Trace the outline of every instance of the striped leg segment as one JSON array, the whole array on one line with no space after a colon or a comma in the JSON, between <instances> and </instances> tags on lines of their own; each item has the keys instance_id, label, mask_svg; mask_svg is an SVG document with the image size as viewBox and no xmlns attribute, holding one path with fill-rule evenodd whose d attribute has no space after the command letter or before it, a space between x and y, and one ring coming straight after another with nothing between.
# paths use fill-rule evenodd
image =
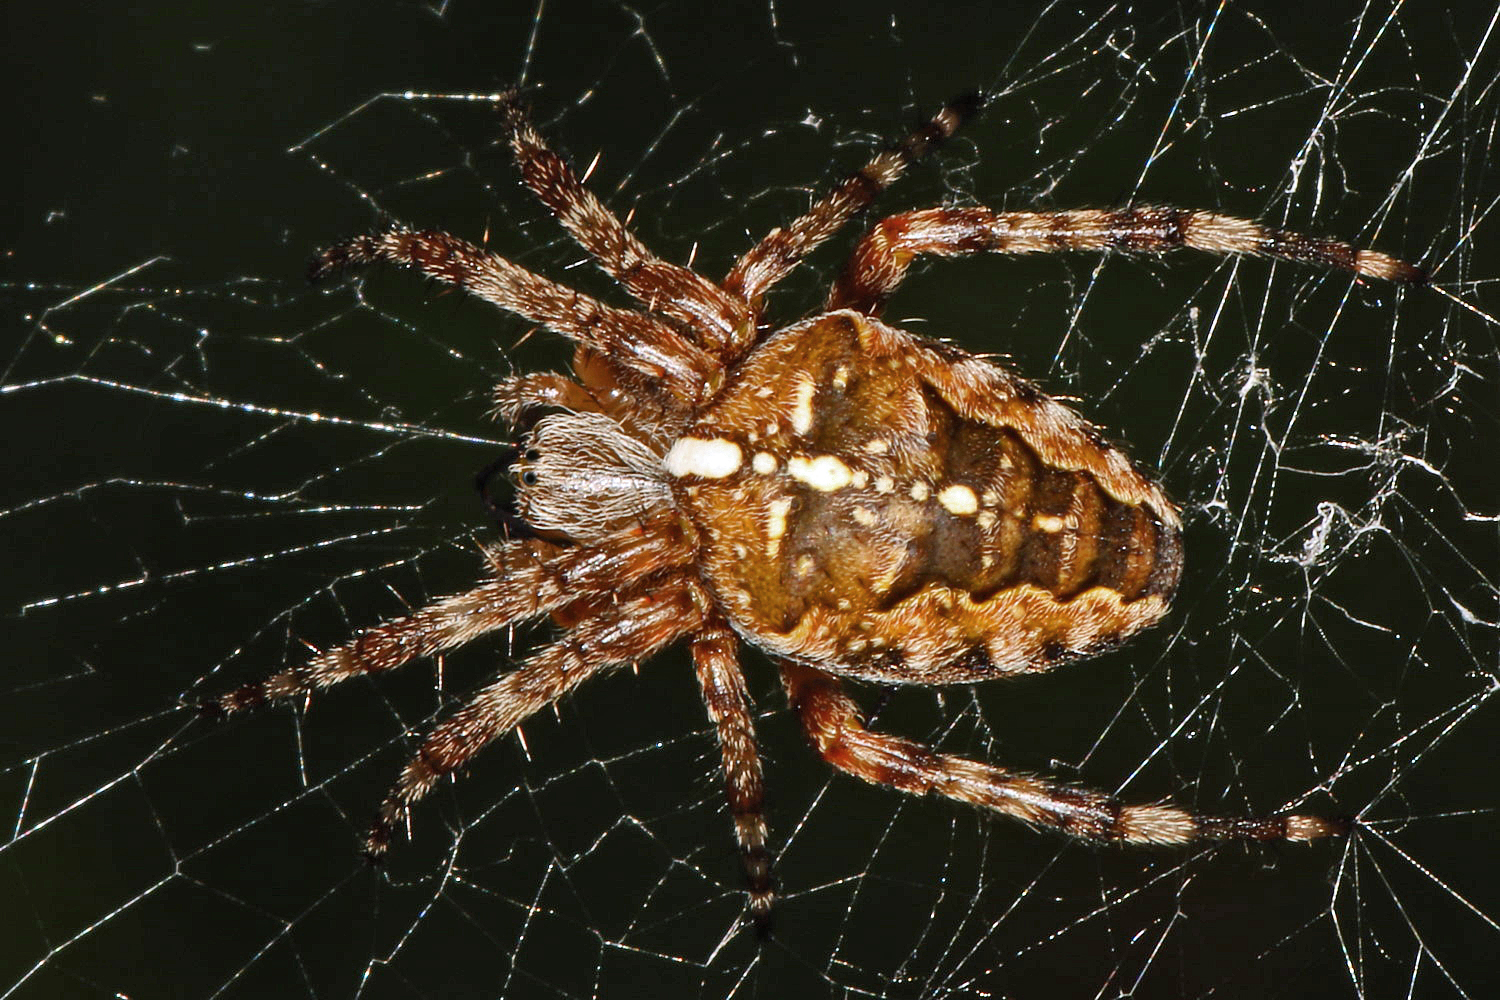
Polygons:
<instances>
[{"instance_id":1,"label":"striped leg segment","mask_svg":"<svg viewBox=\"0 0 1500 1000\"><path fill-rule=\"evenodd\" d=\"M900 178L908 168L957 131L984 103L980 95L971 93L949 102L930 120L893 148L881 152L812 206L809 211L785 227L772 231L736 263L724 282L726 289L743 297L758 314L760 299L770 287L790 273L810 251L833 235L855 215L869 205L880 192Z\"/></svg>"},{"instance_id":2,"label":"striped leg segment","mask_svg":"<svg viewBox=\"0 0 1500 1000\"><path fill-rule=\"evenodd\" d=\"M767 931L774 898L771 857L767 847L767 829L763 808L763 782L748 691L737 658L738 639L727 629L716 629L697 638L692 645L692 653L704 703L715 726L721 751L726 794L747 879L751 917L762 934Z\"/></svg>"},{"instance_id":3,"label":"striped leg segment","mask_svg":"<svg viewBox=\"0 0 1500 1000\"><path fill-rule=\"evenodd\" d=\"M625 532L597 546L559 551L546 543L528 539L508 542L488 549L486 555L493 577L470 591L439 600L411 614L366 630L349 642L319 654L303 664L242 687L199 705L204 715L225 716L275 700L312 693L352 677L394 669L416 659L452 649L519 620L541 615L583 597L609 591L647 575L689 562L694 554L674 525L664 525L660 531Z\"/></svg>"},{"instance_id":4,"label":"striped leg segment","mask_svg":"<svg viewBox=\"0 0 1500 1000\"><path fill-rule=\"evenodd\" d=\"M1333 240L1266 227L1252 221L1212 212L1157 206L1115 210L1080 210L1049 212L998 212L981 207L927 209L894 215L881 221L861 240L829 297L828 308L848 308L877 315L889 295L900 285L912 261L920 255L963 256L989 252L1014 254L1082 250L1118 250L1159 254L1186 247L1212 253L1266 256L1349 271L1362 276L1406 283L1422 283L1426 276L1421 268L1381 253Z\"/></svg>"},{"instance_id":5,"label":"striped leg segment","mask_svg":"<svg viewBox=\"0 0 1500 1000\"><path fill-rule=\"evenodd\" d=\"M751 326L751 316L744 302L688 268L665 261L649 251L595 195L587 189L564 160L548 147L529 119L524 104L514 92L502 100L499 108L508 133L510 146L524 183L603 269L648 310L682 322L702 337L704 346L715 351L727 346L740 331Z\"/></svg>"},{"instance_id":6,"label":"striped leg segment","mask_svg":"<svg viewBox=\"0 0 1500 1000\"><path fill-rule=\"evenodd\" d=\"M382 234L356 237L319 253L309 272L314 281L350 266L386 263L409 267L435 280L459 287L501 308L535 322L661 384L683 402L696 402L719 362L672 326L647 314L611 306L534 273L462 239L441 232L394 229Z\"/></svg>"},{"instance_id":7,"label":"striped leg segment","mask_svg":"<svg viewBox=\"0 0 1500 1000\"><path fill-rule=\"evenodd\" d=\"M1075 837L1100 842L1143 844L1178 844L1199 840L1309 841L1346 832L1345 824L1308 816L1286 815L1242 819L1200 816L1170 805L1127 805L1111 796L937 752L915 742L866 730L859 712L836 678L810 667L783 662L781 675L790 700L817 750L833 766L871 783L887 785L911 794L936 793L1012 816L1034 826L1054 828Z\"/></svg>"},{"instance_id":8,"label":"striped leg segment","mask_svg":"<svg viewBox=\"0 0 1500 1000\"><path fill-rule=\"evenodd\" d=\"M645 659L678 638L703 626L702 595L695 594L689 584L679 583L602 608L515 669L483 689L428 735L381 807L365 844L368 856L378 857L387 850L394 828L403 822L413 804L427 794L441 778L461 768L487 745L585 681L612 666Z\"/></svg>"}]
</instances>

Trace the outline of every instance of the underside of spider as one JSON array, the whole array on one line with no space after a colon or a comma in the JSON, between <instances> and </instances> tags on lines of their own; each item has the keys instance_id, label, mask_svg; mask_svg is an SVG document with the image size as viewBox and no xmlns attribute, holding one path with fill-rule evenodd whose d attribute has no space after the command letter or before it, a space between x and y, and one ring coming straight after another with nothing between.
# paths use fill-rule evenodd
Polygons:
<instances>
[{"instance_id":1,"label":"underside of spider","mask_svg":"<svg viewBox=\"0 0 1500 1000\"><path fill-rule=\"evenodd\" d=\"M608 306L449 234L398 229L341 243L317 255L313 277L377 261L405 266L542 325L576 344L572 376L540 372L509 378L495 389L499 413L516 428L514 537L486 547L487 577L476 587L370 629L303 664L204 703L211 714L228 714L432 656L522 620L551 614L564 632L482 690L427 735L380 810L365 849L380 856L413 804L487 745L596 674L685 639L722 752L724 778L757 926L766 928L774 896L753 717L737 650L746 641L777 661L788 698L820 755L841 771L912 794L936 793L1093 841L1174 845L1200 839L1311 840L1341 832L1343 824L1305 815L1211 818L1170 805L1128 805L1106 794L946 754L867 728L842 678L925 685L968 683L1043 669L1115 645L1163 618L1182 571L1181 519L1165 493L1079 415L1000 366L881 323L880 310L916 257L1085 250L1170 251L1178 248L1277 257L1410 284L1424 280L1421 269L1382 254L1206 211L1158 207L1052 212L998 212L978 206L909 211L877 222L859 242L821 313L779 330L763 318L764 294L978 108L978 98L961 98L752 248L719 283L651 254L544 143L513 93L498 106L523 182L640 308Z\"/></svg>"}]
</instances>

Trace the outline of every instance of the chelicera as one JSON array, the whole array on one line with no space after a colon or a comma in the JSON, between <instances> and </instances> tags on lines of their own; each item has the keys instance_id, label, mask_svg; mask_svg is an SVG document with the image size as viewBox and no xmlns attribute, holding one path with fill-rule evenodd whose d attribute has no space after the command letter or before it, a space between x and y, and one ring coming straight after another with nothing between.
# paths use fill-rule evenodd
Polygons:
<instances>
[{"instance_id":1,"label":"chelicera","mask_svg":"<svg viewBox=\"0 0 1500 1000\"><path fill-rule=\"evenodd\" d=\"M859 242L820 313L780 328L763 316L765 293L978 108L978 98L960 98L748 251L719 283L653 255L544 142L514 93L497 103L523 182L639 307L608 306L448 233L397 229L340 243L316 256L313 277L379 261L403 265L541 325L576 344L572 375L546 372L512 376L495 389L498 410L521 434L517 455L503 461L516 484L511 536L486 547L487 576L477 587L369 629L300 665L207 702L209 712L223 715L434 655L521 620L550 614L565 631L477 694L427 735L379 811L365 850L378 857L417 800L489 744L598 673L686 640L722 753L723 773L755 921L764 928L775 898L753 717L737 650L747 642L777 661L788 699L819 753L838 770L913 794L937 793L1091 841L1162 844L1218 839L1310 841L1340 832L1342 824L1306 815L1206 817L1170 804L1127 804L1100 792L955 756L867 728L844 680L946 686L1044 670L1117 644L1162 619L1182 573L1181 518L1164 491L1076 412L995 363L884 324L878 316L916 257L1090 249L1159 253L1182 248L1283 258L1409 284L1425 280L1422 270L1386 255L1210 212L1161 207L1029 213L952 206L906 212L878 221Z\"/></svg>"}]
</instances>

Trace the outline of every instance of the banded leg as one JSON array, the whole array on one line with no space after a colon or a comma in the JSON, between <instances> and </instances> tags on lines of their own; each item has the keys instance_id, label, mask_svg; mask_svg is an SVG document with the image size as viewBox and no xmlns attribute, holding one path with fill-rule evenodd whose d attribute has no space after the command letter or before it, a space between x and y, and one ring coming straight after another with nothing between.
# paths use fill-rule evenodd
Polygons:
<instances>
[{"instance_id":1,"label":"banded leg","mask_svg":"<svg viewBox=\"0 0 1500 1000\"><path fill-rule=\"evenodd\" d=\"M651 253L592 192L584 186L563 158L549 148L529 120L523 101L513 92L501 100L500 108L510 145L524 183L604 271L650 311L681 321L703 337L705 347L717 352L733 341L737 332L751 325L751 314L743 302L690 269L664 260Z\"/></svg>"},{"instance_id":2,"label":"banded leg","mask_svg":"<svg viewBox=\"0 0 1500 1000\"><path fill-rule=\"evenodd\" d=\"M866 165L813 205L808 212L787 226L772 231L736 263L724 282L726 289L743 297L758 314L760 299L769 288L788 274L810 251L836 233L851 218L870 204L879 193L896 181L913 164L952 134L983 105L979 94L969 94L949 102L933 118L893 148L876 154Z\"/></svg>"},{"instance_id":3,"label":"banded leg","mask_svg":"<svg viewBox=\"0 0 1500 1000\"><path fill-rule=\"evenodd\" d=\"M836 678L810 667L783 662L781 675L790 700L818 751L830 764L866 781L918 795L933 792L1009 815L1035 826L1054 828L1075 837L1100 842L1147 844L1181 844L1196 840L1309 841L1346 832L1346 825L1310 816L1284 815L1250 818L1200 816L1171 805L1128 805L1106 794L939 753L913 741L868 731L857 708Z\"/></svg>"},{"instance_id":4,"label":"banded leg","mask_svg":"<svg viewBox=\"0 0 1500 1000\"><path fill-rule=\"evenodd\" d=\"M700 627L705 619L699 605L707 601L687 584L679 582L604 608L483 690L429 733L381 807L366 842L367 855L378 858L388 848L392 830L403 821L412 805L428 793L442 777L462 767L484 747L594 675L611 666L644 659L672 641Z\"/></svg>"},{"instance_id":5,"label":"banded leg","mask_svg":"<svg viewBox=\"0 0 1500 1000\"><path fill-rule=\"evenodd\" d=\"M750 912L755 925L763 934L768 927L774 899L771 858L767 846L767 829L763 808L763 783L748 692L737 658L738 641L731 631L721 628L703 634L692 643L693 659L705 706L716 730L721 751L727 797L748 886Z\"/></svg>"},{"instance_id":6,"label":"banded leg","mask_svg":"<svg viewBox=\"0 0 1500 1000\"><path fill-rule=\"evenodd\" d=\"M437 231L416 232L396 228L381 235L359 236L317 254L309 273L313 281L349 266L385 263L411 267L436 280L460 287L503 309L542 324L549 329L661 383L683 402L694 403L717 365L714 358L669 325L646 314L613 307L546 279L462 239Z\"/></svg>"},{"instance_id":7,"label":"banded leg","mask_svg":"<svg viewBox=\"0 0 1500 1000\"><path fill-rule=\"evenodd\" d=\"M613 591L649 575L686 563L694 556L677 527L668 525L652 531L622 533L599 545L560 551L545 542L528 539L509 542L487 549L486 556L493 578L466 592L439 600L413 613L366 630L350 642L321 653L305 663L199 704L201 713L221 717L271 701L311 693L356 676L395 669L412 660L455 648L519 620L535 617L584 597Z\"/></svg>"},{"instance_id":8,"label":"banded leg","mask_svg":"<svg viewBox=\"0 0 1500 1000\"><path fill-rule=\"evenodd\" d=\"M919 255L962 256L988 252L1013 254L1079 250L1119 250L1160 254L1184 247L1213 253L1258 255L1346 270L1363 276L1407 283L1425 282L1423 269L1384 254L1337 241L1266 227L1255 222L1212 212L1155 206L1115 210L1079 210L1048 212L998 212L982 207L926 209L884 218L861 240L829 296L828 309L849 308L875 316L904 278L911 261Z\"/></svg>"}]
</instances>

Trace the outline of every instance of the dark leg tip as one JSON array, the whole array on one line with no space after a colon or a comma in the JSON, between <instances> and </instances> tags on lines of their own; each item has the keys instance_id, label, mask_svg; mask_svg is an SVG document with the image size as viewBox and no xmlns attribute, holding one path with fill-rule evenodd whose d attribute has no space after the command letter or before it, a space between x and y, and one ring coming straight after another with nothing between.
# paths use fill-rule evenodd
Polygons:
<instances>
[{"instance_id":1,"label":"dark leg tip","mask_svg":"<svg viewBox=\"0 0 1500 1000\"><path fill-rule=\"evenodd\" d=\"M501 92L496 102L496 107L507 130L513 132L530 119L530 99L541 87L537 84L513 85Z\"/></svg>"},{"instance_id":2,"label":"dark leg tip","mask_svg":"<svg viewBox=\"0 0 1500 1000\"><path fill-rule=\"evenodd\" d=\"M953 109L963 120L967 120L982 111L990 103L990 96L977 89L958 95L949 102L949 107Z\"/></svg>"},{"instance_id":3,"label":"dark leg tip","mask_svg":"<svg viewBox=\"0 0 1500 1000\"><path fill-rule=\"evenodd\" d=\"M193 707L199 717L217 721L226 718L229 713L223 704L221 699L210 699L197 702Z\"/></svg>"},{"instance_id":4,"label":"dark leg tip","mask_svg":"<svg viewBox=\"0 0 1500 1000\"><path fill-rule=\"evenodd\" d=\"M403 808L393 800L387 800L379 809L365 840L363 852L367 860L373 864L380 864L389 849L393 831L405 814Z\"/></svg>"},{"instance_id":5,"label":"dark leg tip","mask_svg":"<svg viewBox=\"0 0 1500 1000\"><path fill-rule=\"evenodd\" d=\"M1359 824L1358 817L1350 814L1328 817L1326 821L1329 828L1329 836L1348 836Z\"/></svg>"},{"instance_id":6,"label":"dark leg tip","mask_svg":"<svg viewBox=\"0 0 1500 1000\"><path fill-rule=\"evenodd\" d=\"M1397 281L1415 286L1425 286L1430 280L1427 272L1424 268L1401 261L1401 266L1391 280Z\"/></svg>"},{"instance_id":7,"label":"dark leg tip","mask_svg":"<svg viewBox=\"0 0 1500 1000\"><path fill-rule=\"evenodd\" d=\"M362 849L362 853L367 863L373 867L379 867L383 866L390 844L391 834L389 825L378 819L372 826L366 836Z\"/></svg>"},{"instance_id":8,"label":"dark leg tip","mask_svg":"<svg viewBox=\"0 0 1500 1000\"><path fill-rule=\"evenodd\" d=\"M316 254L309 263L307 269L308 282L316 284L340 273L355 261L351 249L351 242L330 247Z\"/></svg>"},{"instance_id":9,"label":"dark leg tip","mask_svg":"<svg viewBox=\"0 0 1500 1000\"><path fill-rule=\"evenodd\" d=\"M771 897L752 896L749 906L750 917L753 930L758 941L764 944L772 939L773 931L773 910Z\"/></svg>"},{"instance_id":10,"label":"dark leg tip","mask_svg":"<svg viewBox=\"0 0 1500 1000\"><path fill-rule=\"evenodd\" d=\"M206 718L221 719L248 709L257 708L268 701L264 684L252 683L215 698L198 702L195 707L199 715Z\"/></svg>"},{"instance_id":11,"label":"dark leg tip","mask_svg":"<svg viewBox=\"0 0 1500 1000\"><path fill-rule=\"evenodd\" d=\"M400 257L393 258L392 253L402 252L389 250L386 243L394 237L413 235L401 225L390 225L379 235L360 235L329 247L317 253L310 262L307 271L309 281L316 283L351 268L391 260L409 264L414 262Z\"/></svg>"}]
</instances>

